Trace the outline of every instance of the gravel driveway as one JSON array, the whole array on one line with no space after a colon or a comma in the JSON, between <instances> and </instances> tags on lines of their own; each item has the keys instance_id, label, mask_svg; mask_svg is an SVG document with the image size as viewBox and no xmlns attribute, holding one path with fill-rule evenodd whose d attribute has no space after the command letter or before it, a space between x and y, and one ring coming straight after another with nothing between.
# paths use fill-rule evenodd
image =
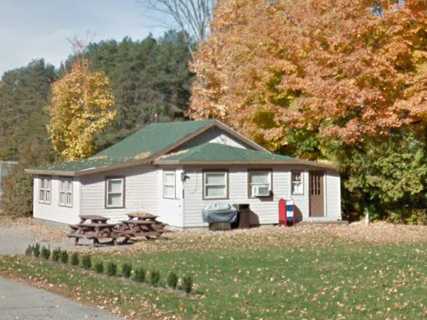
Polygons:
<instances>
[{"instance_id":1,"label":"gravel driveway","mask_svg":"<svg viewBox=\"0 0 427 320\"><path fill-rule=\"evenodd\" d=\"M12 281L0 278L0 319L5 320L77 320L119 320L108 312L101 311L95 308L82 305L63 297L49 292ZM2 255L22 255L29 244L36 242L49 246L52 248L59 247L68 249L75 248L72 240L66 238L67 226L49 223L28 219L23 219L17 222L3 221L0 222L0 260Z\"/></svg>"},{"instance_id":2,"label":"gravel driveway","mask_svg":"<svg viewBox=\"0 0 427 320\"><path fill-rule=\"evenodd\" d=\"M42 244L50 246L52 248L58 247L70 249L69 248L74 248L72 240L68 239L66 236L67 227L63 225L52 224L31 220L25 220L18 223L4 223L0 224L0 255L22 255L29 244L37 241Z\"/></svg>"},{"instance_id":3,"label":"gravel driveway","mask_svg":"<svg viewBox=\"0 0 427 320\"><path fill-rule=\"evenodd\" d=\"M120 320L108 313L92 307L84 306L62 297L48 292L11 281L0 278L0 318L3 320L59 320L57 319L66 320Z\"/></svg>"}]
</instances>

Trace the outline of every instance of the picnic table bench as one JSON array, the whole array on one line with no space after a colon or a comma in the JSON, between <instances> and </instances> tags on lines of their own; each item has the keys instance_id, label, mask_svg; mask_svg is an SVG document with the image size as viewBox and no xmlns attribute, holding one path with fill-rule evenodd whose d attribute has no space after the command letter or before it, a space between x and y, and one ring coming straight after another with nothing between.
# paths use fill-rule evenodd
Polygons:
<instances>
[{"instance_id":1,"label":"picnic table bench","mask_svg":"<svg viewBox=\"0 0 427 320\"><path fill-rule=\"evenodd\" d=\"M135 239L144 238L148 240L151 239L155 239L161 236L165 232L164 228L166 228L164 224L156 220L157 216L148 213L138 212L128 214L128 220L124 220L118 228L119 229L118 233L125 238L124 242L126 242L130 239Z\"/></svg>"},{"instance_id":2,"label":"picnic table bench","mask_svg":"<svg viewBox=\"0 0 427 320\"><path fill-rule=\"evenodd\" d=\"M80 239L85 239L92 240L94 245L99 245L101 240L108 240L114 244L117 238L116 228L117 224L112 224L106 223L109 219L101 216L91 215L81 215L80 218L80 223L75 225L70 225L71 231L67 236L70 238L74 238L75 242L75 245L78 245Z\"/></svg>"},{"instance_id":3,"label":"picnic table bench","mask_svg":"<svg viewBox=\"0 0 427 320\"><path fill-rule=\"evenodd\" d=\"M143 212L137 212L135 213L131 213L127 214L130 220L155 220L158 216Z\"/></svg>"},{"instance_id":4,"label":"picnic table bench","mask_svg":"<svg viewBox=\"0 0 427 320\"><path fill-rule=\"evenodd\" d=\"M94 215L80 215L80 223L74 225L70 225L71 231L67 236L74 239L77 246L80 239L92 240L94 245L98 245L101 244L101 240L109 240L109 243L115 244L118 240L126 244L130 239L135 240L142 238L149 240L159 238L165 231L165 224L162 223L156 220L157 216L147 213L136 212L128 214L128 220L125 220L118 224L113 224L107 223L108 219L102 216Z\"/></svg>"},{"instance_id":5,"label":"picnic table bench","mask_svg":"<svg viewBox=\"0 0 427 320\"><path fill-rule=\"evenodd\" d=\"M81 224L87 222L85 221L89 220L93 223L106 223L108 220L108 218L98 215L81 215L79 216L81 220L80 222Z\"/></svg>"}]
</instances>

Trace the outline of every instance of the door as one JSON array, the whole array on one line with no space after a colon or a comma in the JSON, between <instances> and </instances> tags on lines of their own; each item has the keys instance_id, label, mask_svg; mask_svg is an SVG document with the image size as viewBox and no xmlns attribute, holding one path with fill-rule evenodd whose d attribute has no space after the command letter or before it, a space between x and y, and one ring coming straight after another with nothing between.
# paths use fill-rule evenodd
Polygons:
<instances>
[{"instance_id":1,"label":"door","mask_svg":"<svg viewBox=\"0 0 427 320\"><path fill-rule=\"evenodd\" d=\"M324 207L324 173L322 172L312 171L314 172L310 172L309 187L309 193L310 213L310 217L321 217L325 216Z\"/></svg>"}]
</instances>

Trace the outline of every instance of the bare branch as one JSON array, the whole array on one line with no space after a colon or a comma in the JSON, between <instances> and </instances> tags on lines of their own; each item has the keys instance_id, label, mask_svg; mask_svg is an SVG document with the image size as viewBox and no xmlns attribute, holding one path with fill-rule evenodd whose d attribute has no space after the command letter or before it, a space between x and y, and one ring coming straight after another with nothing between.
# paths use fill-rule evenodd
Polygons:
<instances>
[{"instance_id":1,"label":"bare branch","mask_svg":"<svg viewBox=\"0 0 427 320\"><path fill-rule=\"evenodd\" d=\"M177 27L182 31L184 31L190 36L191 40L198 42L205 40L209 33L210 22L212 18L214 8L216 4L216 0L136 0L140 3L148 10L162 14L166 18L172 18Z\"/></svg>"}]
</instances>

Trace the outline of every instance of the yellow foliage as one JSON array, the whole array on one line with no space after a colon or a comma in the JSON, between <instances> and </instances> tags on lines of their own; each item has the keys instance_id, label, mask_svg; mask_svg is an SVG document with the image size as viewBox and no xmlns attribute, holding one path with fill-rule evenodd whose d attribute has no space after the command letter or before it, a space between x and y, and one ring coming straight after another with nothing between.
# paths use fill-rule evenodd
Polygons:
<instances>
[{"instance_id":1,"label":"yellow foliage","mask_svg":"<svg viewBox=\"0 0 427 320\"><path fill-rule=\"evenodd\" d=\"M49 109L50 117L49 132L54 148L61 156L65 160L74 160L89 157L95 152L94 142L96 135L110 125L115 118L116 114L115 104L109 80L105 74L101 72L90 72L87 61L83 60L75 63L72 67L71 71L52 85L52 97Z\"/></svg>"}]
</instances>

